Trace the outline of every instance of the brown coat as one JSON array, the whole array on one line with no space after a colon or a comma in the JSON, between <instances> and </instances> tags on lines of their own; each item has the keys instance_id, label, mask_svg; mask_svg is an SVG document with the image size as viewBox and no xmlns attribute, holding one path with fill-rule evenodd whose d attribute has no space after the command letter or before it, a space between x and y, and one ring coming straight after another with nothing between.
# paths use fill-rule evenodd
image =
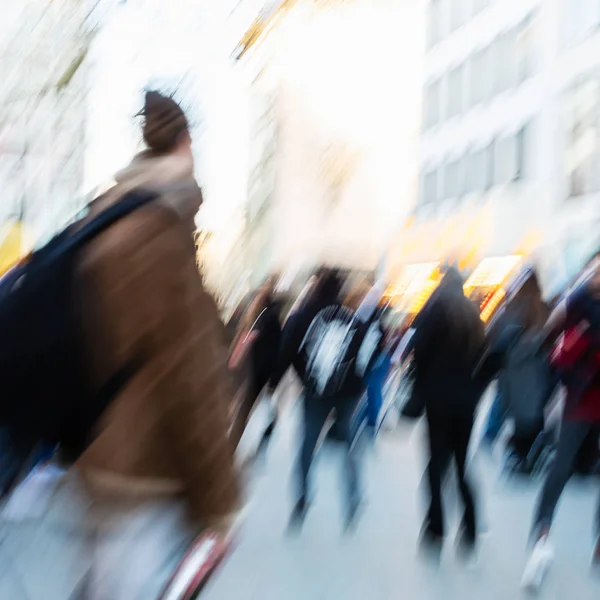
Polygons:
<instances>
[{"instance_id":1,"label":"brown coat","mask_svg":"<svg viewBox=\"0 0 600 600\"><path fill-rule=\"evenodd\" d=\"M99 201L94 211L100 210L132 187L141 186L159 191L160 199L128 216L103 233L86 248L80 267L78 291L81 295L83 332L86 337L92 374L99 385L135 357L143 362L141 368L114 401L103 418L98 434L78 465L93 489L119 496L148 496L180 494L187 500L191 517L200 524L215 523L231 515L239 504L238 482L234 470L233 449L227 434L227 411L233 397L226 368L227 351L224 345L223 328L214 302L204 289L198 272L191 232L194 215L201 201L200 191L183 165L155 160L134 161L131 169L120 176L115 190Z\"/></svg>"}]
</instances>

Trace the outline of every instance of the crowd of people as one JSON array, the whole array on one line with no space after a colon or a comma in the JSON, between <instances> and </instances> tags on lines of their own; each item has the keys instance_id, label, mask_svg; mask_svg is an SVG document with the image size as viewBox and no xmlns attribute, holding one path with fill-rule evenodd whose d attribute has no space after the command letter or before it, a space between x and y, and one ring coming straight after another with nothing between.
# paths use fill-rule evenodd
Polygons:
<instances>
[{"instance_id":1,"label":"crowd of people","mask_svg":"<svg viewBox=\"0 0 600 600\"><path fill-rule=\"evenodd\" d=\"M71 589L85 598L138 599L159 598L199 537L207 532L216 539L227 542L238 524L243 503L240 469L234 456L257 403L268 401L271 418L251 459L265 453L281 416L274 393L290 369L301 384L302 423L295 474L295 502L290 508L290 529L299 532L313 500L311 472L315 452L331 419L331 432L344 446L343 515L347 531L356 526L363 507L362 440L375 438L382 418L384 384L397 364L411 362L411 394L401 411L407 416L426 419L428 504L422 526L420 548L439 558L447 531L441 492L446 473L454 465L464 509L457 545L463 557L476 557L481 516L466 464L476 416L484 391L496 379L498 392L490 413L484 442L494 444L505 421L514 425L508 444L510 471L527 475L539 470L541 449L553 450L554 460L544 463L544 483L532 525L532 555L525 574L526 585L538 580L550 554L549 535L557 502L584 448L591 464L598 458L598 426L600 422L600 261L597 256L585 268L581 279L552 308L546 305L534 270L524 270L497 318L486 329L475 304L464 294L462 274L452 266L446 268L440 283L407 330L389 324L383 280L351 285L339 270L324 267L317 271L297 298L282 298L273 277L242 301L226 325L221 320L217 306L205 289L197 269L193 219L203 199L195 179L188 120L173 99L149 91L144 105L142 132L147 147L116 179L116 185L91 205L89 215L76 228L84 228L138 189L152 192L152 198L96 234L78 254L72 289L77 302L77 339L94 399L126 364L127 372L84 437L85 443L75 458L65 459L60 435L37 438L16 453L27 436L11 411L2 409L3 431L12 437L12 459L23 469L35 449L36 463L50 459L68 468L50 503L82 549ZM549 427L547 415L560 387L567 391L559 427ZM594 562L600 566L600 519L596 525ZM4 484L6 497L16 489L15 468ZM64 513L75 497L86 510ZM5 295L0 291L0 320Z\"/></svg>"}]
</instances>

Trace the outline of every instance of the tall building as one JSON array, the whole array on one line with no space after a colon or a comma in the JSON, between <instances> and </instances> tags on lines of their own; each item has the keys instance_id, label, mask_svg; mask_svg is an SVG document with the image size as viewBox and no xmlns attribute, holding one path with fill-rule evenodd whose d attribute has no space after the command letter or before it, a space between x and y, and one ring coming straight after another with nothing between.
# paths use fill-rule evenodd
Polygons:
<instances>
[{"instance_id":1,"label":"tall building","mask_svg":"<svg viewBox=\"0 0 600 600\"><path fill-rule=\"evenodd\" d=\"M23 251L33 244L41 244L75 216L82 206L83 163L85 139L86 93L85 60L91 32L89 19L94 7L88 2L41 2L37 0L26 0L6 7L0 27L0 67L3 83L0 93L0 187L3 193L0 208L0 239L17 226L25 232L26 239L22 239Z\"/></svg>"},{"instance_id":2,"label":"tall building","mask_svg":"<svg viewBox=\"0 0 600 600\"><path fill-rule=\"evenodd\" d=\"M581 264L583 257L597 241L598 221L597 176L591 167L598 142L598 36L599 4L596 0L429 0L427 7L427 40L424 75L424 95L420 156L419 197L415 213L415 229L454 233L433 252L430 244L420 246L414 256L422 260L438 260L440 252L452 249L481 257L533 252L549 294L559 288ZM571 237L580 242L575 249Z\"/></svg>"},{"instance_id":3,"label":"tall building","mask_svg":"<svg viewBox=\"0 0 600 600\"><path fill-rule=\"evenodd\" d=\"M413 203L417 166L414 158L420 97L420 61L405 60L421 50L419 3L381 0L337 1L288 0L270 4L245 35L238 51L240 67L250 73L252 104L263 107L254 111L255 132L262 130L261 136L253 134L251 156L256 163L251 168L247 230L252 246L258 249L260 272L276 271L291 278L324 263L352 270L375 271L392 237Z\"/></svg>"}]
</instances>

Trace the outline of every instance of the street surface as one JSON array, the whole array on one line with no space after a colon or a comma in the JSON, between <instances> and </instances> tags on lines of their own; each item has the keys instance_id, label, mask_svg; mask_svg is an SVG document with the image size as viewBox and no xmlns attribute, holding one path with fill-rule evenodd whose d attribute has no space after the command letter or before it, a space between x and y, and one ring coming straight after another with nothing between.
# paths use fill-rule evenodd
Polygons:
<instances>
[{"instance_id":1,"label":"street surface","mask_svg":"<svg viewBox=\"0 0 600 600\"><path fill-rule=\"evenodd\" d=\"M316 497L302 533L296 538L285 533L292 501L290 484L297 440L297 410L288 408L264 465L254 469L247 520L237 549L201 597L206 600L510 600L524 596L520 583L526 556L526 542L538 484L500 480L496 458L479 453L472 467L478 478L482 516L487 531L482 544L478 569L468 571L454 556L453 539L458 523L455 496L448 497L449 536L440 569L436 570L417 557L416 547L421 521L420 483L422 472L420 445L423 432L420 428L401 424L397 431L382 435L374 449L367 452L365 470L368 505L356 532L350 536L343 533L340 493L341 457L336 446L325 445L320 452L315 472ZM556 549L555 562L539 595L544 600L599 600L600 580L590 575L589 562L592 546L591 530L598 491L598 483L572 481L559 506L553 538ZM265 416L258 411L246 443L252 447L254 430L259 430Z\"/></svg>"}]
</instances>

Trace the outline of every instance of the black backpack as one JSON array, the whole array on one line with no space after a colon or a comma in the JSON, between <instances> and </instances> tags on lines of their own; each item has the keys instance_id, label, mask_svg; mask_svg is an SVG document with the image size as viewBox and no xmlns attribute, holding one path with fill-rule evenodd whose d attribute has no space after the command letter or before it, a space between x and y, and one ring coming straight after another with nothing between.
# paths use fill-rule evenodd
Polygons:
<instances>
[{"instance_id":1,"label":"black backpack","mask_svg":"<svg viewBox=\"0 0 600 600\"><path fill-rule=\"evenodd\" d=\"M134 373L136 365L125 365L97 392L93 392L88 377L74 286L74 278L79 252L87 243L114 223L155 198L155 193L136 191L127 195L86 224L76 224L69 227L32 255L26 263L15 268L0 280L0 378L2 389L0 400L0 429L9 436L13 448L32 449L40 444L60 446L62 456L69 462L76 460L87 447L95 424L112 399ZM26 461L28 456L15 456L14 461Z\"/></svg>"},{"instance_id":2,"label":"black backpack","mask_svg":"<svg viewBox=\"0 0 600 600\"><path fill-rule=\"evenodd\" d=\"M325 398L343 394L348 396L361 394L364 388L364 379L368 366L371 362L370 357L359 361L362 345L365 340L369 325L361 322L352 310L338 305L332 305L320 311L313 320L305 336L300 349L304 354L306 366L303 384L307 394Z\"/></svg>"}]
</instances>

